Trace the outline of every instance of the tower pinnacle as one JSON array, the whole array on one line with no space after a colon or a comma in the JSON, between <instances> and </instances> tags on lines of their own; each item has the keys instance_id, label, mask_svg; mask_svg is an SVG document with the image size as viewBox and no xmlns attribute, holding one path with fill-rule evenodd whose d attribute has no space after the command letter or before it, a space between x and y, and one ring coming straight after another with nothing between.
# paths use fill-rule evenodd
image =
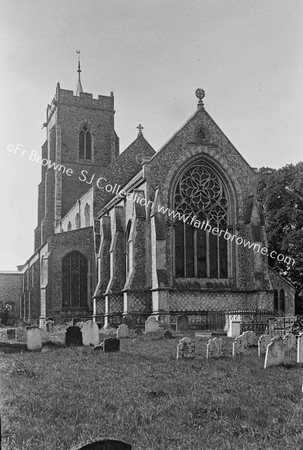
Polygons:
<instances>
[{"instance_id":1,"label":"tower pinnacle","mask_svg":"<svg viewBox=\"0 0 303 450\"><path fill-rule=\"evenodd\" d=\"M80 50L76 50L76 51L78 55L78 71L77 69L78 75L78 80L76 88L76 96L80 96L80 93L83 92L83 89L81 81L81 77L80 58Z\"/></svg>"}]
</instances>

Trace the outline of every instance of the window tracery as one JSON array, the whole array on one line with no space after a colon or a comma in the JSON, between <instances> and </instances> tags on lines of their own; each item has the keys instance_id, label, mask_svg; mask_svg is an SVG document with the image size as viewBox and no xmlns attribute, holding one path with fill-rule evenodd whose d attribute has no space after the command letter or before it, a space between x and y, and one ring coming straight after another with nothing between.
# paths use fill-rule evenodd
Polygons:
<instances>
[{"instance_id":1,"label":"window tracery","mask_svg":"<svg viewBox=\"0 0 303 450\"><path fill-rule=\"evenodd\" d=\"M225 230L227 226L228 208L228 201L223 183L215 172L202 162L194 164L184 171L177 183L174 196L174 211L192 218L185 222L181 219L175 222L175 277L221 278L228 278L227 257L227 241L221 237L213 235L209 230L215 228ZM209 226L208 231L200 225L204 223Z\"/></svg>"}]
</instances>

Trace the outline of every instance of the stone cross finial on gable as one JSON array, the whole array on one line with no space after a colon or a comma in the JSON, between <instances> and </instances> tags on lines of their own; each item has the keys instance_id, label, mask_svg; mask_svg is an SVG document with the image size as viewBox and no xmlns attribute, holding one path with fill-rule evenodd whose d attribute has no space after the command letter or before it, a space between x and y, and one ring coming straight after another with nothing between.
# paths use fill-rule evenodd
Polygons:
<instances>
[{"instance_id":1,"label":"stone cross finial on gable","mask_svg":"<svg viewBox=\"0 0 303 450\"><path fill-rule=\"evenodd\" d=\"M205 91L203 89L199 88L197 90L196 88L195 94L199 101L198 102L198 108L200 108L204 106L203 99L205 96Z\"/></svg>"},{"instance_id":2,"label":"stone cross finial on gable","mask_svg":"<svg viewBox=\"0 0 303 450\"><path fill-rule=\"evenodd\" d=\"M138 136L138 137L143 135L142 131L144 128L140 123L137 127L138 131L139 129Z\"/></svg>"}]
</instances>

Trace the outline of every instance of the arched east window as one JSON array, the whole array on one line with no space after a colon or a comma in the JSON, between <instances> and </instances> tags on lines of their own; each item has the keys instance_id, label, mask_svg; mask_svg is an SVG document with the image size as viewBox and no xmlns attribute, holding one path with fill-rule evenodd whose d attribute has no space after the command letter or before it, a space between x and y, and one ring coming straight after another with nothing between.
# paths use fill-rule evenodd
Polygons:
<instances>
[{"instance_id":1,"label":"arched east window","mask_svg":"<svg viewBox=\"0 0 303 450\"><path fill-rule=\"evenodd\" d=\"M274 311L278 311L279 309L278 294L278 292L275 288L274 293Z\"/></svg>"},{"instance_id":2,"label":"arched east window","mask_svg":"<svg viewBox=\"0 0 303 450\"><path fill-rule=\"evenodd\" d=\"M85 219L85 227L89 227L90 225L90 208L89 204L86 204L84 211Z\"/></svg>"},{"instance_id":3,"label":"arched east window","mask_svg":"<svg viewBox=\"0 0 303 450\"><path fill-rule=\"evenodd\" d=\"M79 159L83 160L87 160L91 161L92 159L92 137L90 132L86 124L85 124L79 134Z\"/></svg>"},{"instance_id":4,"label":"arched east window","mask_svg":"<svg viewBox=\"0 0 303 450\"><path fill-rule=\"evenodd\" d=\"M88 284L87 280L88 272L88 263L86 257L77 251L73 251L65 256L62 261L62 293L63 307L87 307L87 290Z\"/></svg>"},{"instance_id":5,"label":"arched east window","mask_svg":"<svg viewBox=\"0 0 303 450\"><path fill-rule=\"evenodd\" d=\"M279 297L280 303L280 311L283 312L285 311L285 293L283 289L281 289L280 292L280 299Z\"/></svg>"},{"instance_id":6,"label":"arched east window","mask_svg":"<svg viewBox=\"0 0 303 450\"><path fill-rule=\"evenodd\" d=\"M177 183L174 194L174 212L180 213L180 217L175 219L174 237L175 253L175 276L182 278L190 277L205 278L228 278L228 269L227 240L218 234L222 230L226 230L227 220L228 202L224 186L218 175L210 168L202 162L198 162L186 169L181 175ZM216 227L218 231L216 235L212 232ZM188 216L188 220L182 220Z\"/></svg>"}]
</instances>

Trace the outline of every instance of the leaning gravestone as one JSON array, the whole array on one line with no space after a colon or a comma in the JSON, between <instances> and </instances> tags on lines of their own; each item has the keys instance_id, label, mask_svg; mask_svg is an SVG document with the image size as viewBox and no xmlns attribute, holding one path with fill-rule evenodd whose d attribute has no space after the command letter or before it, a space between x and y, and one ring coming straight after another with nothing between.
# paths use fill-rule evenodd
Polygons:
<instances>
[{"instance_id":1,"label":"leaning gravestone","mask_svg":"<svg viewBox=\"0 0 303 450\"><path fill-rule=\"evenodd\" d=\"M177 347L177 359L181 359L183 358L190 359L194 359L195 357L195 343L190 338L186 337L182 338L184 339L181 339Z\"/></svg>"},{"instance_id":2,"label":"leaning gravestone","mask_svg":"<svg viewBox=\"0 0 303 450\"><path fill-rule=\"evenodd\" d=\"M98 344L99 342L99 328L95 321L90 320L90 321L85 322L81 330L82 331L82 335L83 345L87 346L94 345L94 346Z\"/></svg>"},{"instance_id":3,"label":"leaning gravestone","mask_svg":"<svg viewBox=\"0 0 303 450\"><path fill-rule=\"evenodd\" d=\"M272 366L277 366L282 364L284 360L285 354L285 346L284 346L282 338L279 336L277 336L272 339L270 344L267 346L265 359L264 368L265 369Z\"/></svg>"},{"instance_id":4,"label":"leaning gravestone","mask_svg":"<svg viewBox=\"0 0 303 450\"><path fill-rule=\"evenodd\" d=\"M298 338L297 345L297 363L303 363L303 334L300 334ZM303 391L302 392L303 394Z\"/></svg>"},{"instance_id":5,"label":"leaning gravestone","mask_svg":"<svg viewBox=\"0 0 303 450\"><path fill-rule=\"evenodd\" d=\"M155 332L159 331L160 325L159 327L159 323L155 316L149 316L145 323L145 333L154 332Z\"/></svg>"},{"instance_id":6,"label":"leaning gravestone","mask_svg":"<svg viewBox=\"0 0 303 450\"><path fill-rule=\"evenodd\" d=\"M115 352L120 350L120 340L116 338L108 338L103 341L103 350L105 353L108 352Z\"/></svg>"},{"instance_id":7,"label":"leaning gravestone","mask_svg":"<svg viewBox=\"0 0 303 450\"><path fill-rule=\"evenodd\" d=\"M241 335L235 338L232 349L232 355L233 357L242 355L246 355L249 353L247 339L247 335L243 334L241 334Z\"/></svg>"},{"instance_id":8,"label":"leaning gravestone","mask_svg":"<svg viewBox=\"0 0 303 450\"><path fill-rule=\"evenodd\" d=\"M82 333L79 327L75 326L69 326L71 327L67 328L65 336L65 346L69 347L70 346L80 346L83 344L82 337Z\"/></svg>"},{"instance_id":9,"label":"leaning gravestone","mask_svg":"<svg viewBox=\"0 0 303 450\"><path fill-rule=\"evenodd\" d=\"M183 315L182 315L177 318L176 327L176 331L188 331L188 320L187 316Z\"/></svg>"},{"instance_id":10,"label":"leaning gravestone","mask_svg":"<svg viewBox=\"0 0 303 450\"><path fill-rule=\"evenodd\" d=\"M272 338L270 335L261 335L258 340L258 356L261 357L264 353L265 355L267 347L270 343Z\"/></svg>"},{"instance_id":11,"label":"leaning gravestone","mask_svg":"<svg viewBox=\"0 0 303 450\"><path fill-rule=\"evenodd\" d=\"M27 349L30 351L41 350L42 348L42 342L40 329L37 327L27 327Z\"/></svg>"},{"instance_id":12,"label":"leaning gravestone","mask_svg":"<svg viewBox=\"0 0 303 450\"><path fill-rule=\"evenodd\" d=\"M82 446L73 447L71 450L131 450L132 446L122 441L115 440L111 439L102 439L102 440L89 443Z\"/></svg>"},{"instance_id":13,"label":"leaning gravestone","mask_svg":"<svg viewBox=\"0 0 303 450\"><path fill-rule=\"evenodd\" d=\"M215 358L223 356L223 346L222 339L220 338L212 338L214 339L210 339L207 344L207 353L206 358L215 357Z\"/></svg>"},{"instance_id":14,"label":"leaning gravestone","mask_svg":"<svg viewBox=\"0 0 303 450\"><path fill-rule=\"evenodd\" d=\"M127 325L125 324L120 324L116 332L116 338L119 339L124 338L128 338L129 336L129 329Z\"/></svg>"},{"instance_id":15,"label":"leaning gravestone","mask_svg":"<svg viewBox=\"0 0 303 450\"><path fill-rule=\"evenodd\" d=\"M294 334L290 333L286 333L286 334L283 339L283 344L284 342L285 348L288 352L289 351L293 349L296 349L296 338Z\"/></svg>"}]
</instances>

